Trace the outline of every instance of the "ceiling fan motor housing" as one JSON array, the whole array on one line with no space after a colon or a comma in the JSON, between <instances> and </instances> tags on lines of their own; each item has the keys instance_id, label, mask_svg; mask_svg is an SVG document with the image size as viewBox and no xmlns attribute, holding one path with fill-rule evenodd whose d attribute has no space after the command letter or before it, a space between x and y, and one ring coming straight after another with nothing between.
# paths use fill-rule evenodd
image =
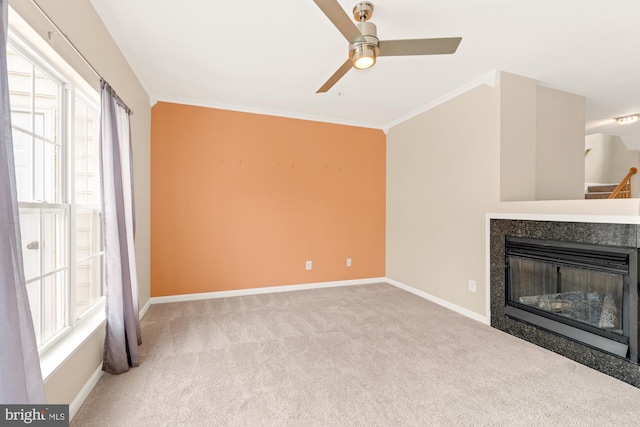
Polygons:
<instances>
[{"instance_id":1,"label":"ceiling fan motor housing","mask_svg":"<svg viewBox=\"0 0 640 427\"><path fill-rule=\"evenodd\" d=\"M349 57L354 63L354 55L359 55L372 56L375 63L375 59L379 54L379 41L377 37L377 27L371 22L364 22L364 21L357 24L358 28L364 37L364 41L358 41L354 42L349 45Z\"/></svg>"}]
</instances>

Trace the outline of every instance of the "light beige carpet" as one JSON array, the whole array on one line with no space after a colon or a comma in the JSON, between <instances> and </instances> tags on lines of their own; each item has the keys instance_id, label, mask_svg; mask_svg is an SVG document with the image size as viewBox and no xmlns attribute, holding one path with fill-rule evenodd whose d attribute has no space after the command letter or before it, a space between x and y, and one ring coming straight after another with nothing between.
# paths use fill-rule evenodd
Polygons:
<instances>
[{"instance_id":1,"label":"light beige carpet","mask_svg":"<svg viewBox=\"0 0 640 427\"><path fill-rule=\"evenodd\" d=\"M384 283L157 305L151 307L142 322L141 366L119 376L104 374L74 419L72 426L625 426L640 425L640 390L572 361L446 309L393 286Z\"/></svg>"}]
</instances>

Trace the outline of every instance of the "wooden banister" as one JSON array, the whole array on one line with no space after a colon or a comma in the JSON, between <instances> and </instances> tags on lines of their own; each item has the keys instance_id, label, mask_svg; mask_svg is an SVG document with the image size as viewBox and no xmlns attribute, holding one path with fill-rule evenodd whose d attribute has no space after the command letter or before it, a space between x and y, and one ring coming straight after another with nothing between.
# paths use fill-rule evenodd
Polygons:
<instances>
[{"instance_id":1,"label":"wooden banister","mask_svg":"<svg viewBox=\"0 0 640 427\"><path fill-rule=\"evenodd\" d=\"M631 198L631 177L637 173L637 168L631 167L627 175L623 179L608 198L610 199L619 198Z\"/></svg>"}]
</instances>

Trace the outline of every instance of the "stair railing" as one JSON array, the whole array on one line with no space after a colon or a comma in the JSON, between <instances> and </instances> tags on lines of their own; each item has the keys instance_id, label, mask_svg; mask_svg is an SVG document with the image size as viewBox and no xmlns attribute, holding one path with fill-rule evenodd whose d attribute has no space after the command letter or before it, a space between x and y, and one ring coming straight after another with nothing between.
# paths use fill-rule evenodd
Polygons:
<instances>
[{"instance_id":1,"label":"stair railing","mask_svg":"<svg viewBox=\"0 0 640 427\"><path fill-rule=\"evenodd\" d=\"M631 167L628 173L614 190L608 198L611 199L617 198L621 198L625 199L627 198L631 198L631 177L637 173L637 168Z\"/></svg>"}]
</instances>

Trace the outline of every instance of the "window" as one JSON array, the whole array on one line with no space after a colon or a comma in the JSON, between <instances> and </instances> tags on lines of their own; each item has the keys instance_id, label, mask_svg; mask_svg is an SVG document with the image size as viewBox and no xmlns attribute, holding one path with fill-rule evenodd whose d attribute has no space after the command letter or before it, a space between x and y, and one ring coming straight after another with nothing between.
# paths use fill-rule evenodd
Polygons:
<instances>
[{"instance_id":1,"label":"window","mask_svg":"<svg viewBox=\"0 0 640 427\"><path fill-rule=\"evenodd\" d=\"M38 54L14 34L10 34L7 57L12 126L26 284L39 349L45 349L68 331L101 300L103 293L103 274L104 256L101 218L98 147L99 117L99 93L76 83L79 79L68 70L62 71Z\"/></svg>"}]
</instances>

